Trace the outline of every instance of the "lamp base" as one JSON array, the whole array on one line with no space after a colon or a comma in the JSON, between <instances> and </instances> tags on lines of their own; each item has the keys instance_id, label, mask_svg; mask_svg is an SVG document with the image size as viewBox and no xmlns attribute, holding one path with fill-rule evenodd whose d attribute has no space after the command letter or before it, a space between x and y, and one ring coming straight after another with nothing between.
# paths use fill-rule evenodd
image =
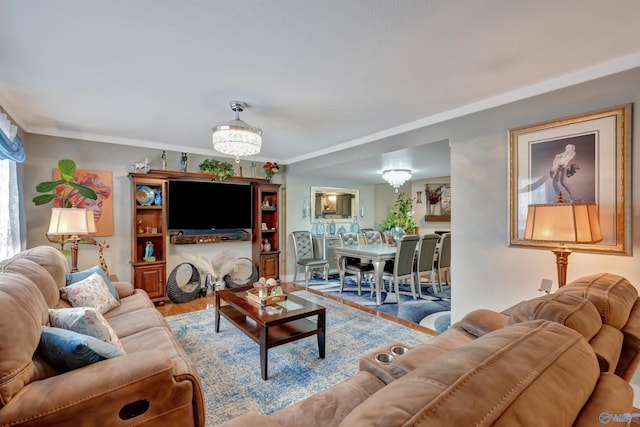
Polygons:
<instances>
[{"instance_id":1,"label":"lamp base","mask_svg":"<svg viewBox=\"0 0 640 427\"><path fill-rule=\"evenodd\" d=\"M566 284L566 280L568 263L568 258L572 251L565 246L560 247L552 250L556 257L557 270L558 278L558 287L562 287Z\"/></svg>"},{"instance_id":2,"label":"lamp base","mask_svg":"<svg viewBox=\"0 0 640 427\"><path fill-rule=\"evenodd\" d=\"M79 271L77 266L78 264L78 247L79 247L78 243L80 239L77 235L72 235L69 240L69 241L71 245L71 258L72 262L71 273L74 273Z\"/></svg>"}]
</instances>

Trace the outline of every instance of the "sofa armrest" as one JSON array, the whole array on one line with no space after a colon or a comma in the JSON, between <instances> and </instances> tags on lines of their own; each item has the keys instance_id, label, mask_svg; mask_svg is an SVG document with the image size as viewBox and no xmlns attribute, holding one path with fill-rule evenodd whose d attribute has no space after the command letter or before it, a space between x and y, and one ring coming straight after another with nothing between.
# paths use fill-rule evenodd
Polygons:
<instances>
[{"instance_id":1,"label":"sofa armrest","mask_svg":"<svg viewBox=\"0 0 640 427\"><path fill-rule=\"evenodd\" d=\"M265 415L250 412L242 415L233 419L218 425L218 427L258 427L256 426L265 427L282 427L279 423L273 419Z\"/></svg>"},{"instance_id":2,"label":"sofa armrest","mask_svg":"<svg viewBox=\"0 0 640 427\"><path fill-rule=\"evenodd\" d=\"M201 393L197 379L190 380L185 374L175 377L173 361L161 351L149 350L106 360L29 384L0 411L0 425L98 425L113 426L122 424L121 412L126 405L131 405L131 410L142 413L128 421L132 423L141 424L155 420L162 420L158 425L189 425L204 426L204 409L195 393Z\"/></svg>"},{"instance_id":3,"label":"sofa armrest","mask_svg":"<svg viewBox=\"0 0 640 427\"><path fill-rule=\"evenodd\" d=\"M509 315L486 309L478 309L469 313L454 325L475 337L480 337L490 332L504 328L510 317Z\"/></svg>"},{"instance_id":4,"label":"sofa armrest","mask_svg":"<svg viewBox=\"0 0 640 427\"><path fill-rule=\"evenodd\" d=\"M122 281L113 281L112 284L116 290L120 298L124 298L129 296L133 294L134 290L134 286L131 283Z\"/></svg>"}]
</instances>

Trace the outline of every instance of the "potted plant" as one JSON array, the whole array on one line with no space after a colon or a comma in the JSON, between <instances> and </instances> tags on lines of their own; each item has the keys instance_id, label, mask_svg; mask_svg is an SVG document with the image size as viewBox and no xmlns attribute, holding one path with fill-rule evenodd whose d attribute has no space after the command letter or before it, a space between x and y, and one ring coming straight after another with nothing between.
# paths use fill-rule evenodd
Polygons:
<instances>
[{"instance_id":1,"label":"potted plant","mask_svg":"<svg viewBox=\"0 0 640 427\"><path fill-rule=\"evenodd\" d=\"M430 214L435 216L436 212L436 208L439 203L441 199L442 191L442 187L439 186L434 189L428 189L427 193L427 197L430 207Z\"/></svg>"},{"instance_id":2,"label":"potted plant","mask_svg":"<svg viewBox=\"0 0 640 427\"><path fill-rule=\"evenodd\" d=\"M411 234L415 233L416 225L413 216L413 199L405 197L404 193L400 192L397 197L392 210L381 224L381 230L389 230L395 227L401 227L406 233Z\"/></svg>"},{"instance_id":3,"label":"potted plant","mask_svg":"<svg viewBox=\"0 0 640 427\"><path fill-rule=\"evenodd\" d=\"M36 187L37 192L41 193L54 192L50 194L42 194L35 197L31 200L37 205L42 205L50 202L57 198L62 198L62 202L61 207L65 208L69 208L73 207L70 196L74 189L78 191L82 197L97 201L97 195L94 190L86 186L80 184L76 182L76 165L74 161L69 159L63 159L58 162L58 167L61 179L56 181L47 181L39 183ZM61 192L58 187L63 186Z\"/></svg>"},{"instance_id":4,"label":"potted plant","mask_svg":"<svg viewBox=\"0 0 640 427\"><path fill-rule=\"evenodd\" d=\"M199 166L200 171L204 173L211 173L217 176L221 181L229 177L235 176L235 171L232 164L228 162L224 161L219 161L215 159L205 159Z\"/></svg>"}]
</instances>

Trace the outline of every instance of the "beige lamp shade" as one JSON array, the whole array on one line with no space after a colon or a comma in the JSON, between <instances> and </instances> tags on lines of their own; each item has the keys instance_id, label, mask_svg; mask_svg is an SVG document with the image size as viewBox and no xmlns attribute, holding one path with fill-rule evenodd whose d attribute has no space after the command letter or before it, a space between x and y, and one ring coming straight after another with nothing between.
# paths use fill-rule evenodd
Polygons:
<instances>
[{"instance_id":1,"label":"beige lamp shade","mask_svg":"<svg viewBox=\"0 0 640 427\"><path fill-rule=\"evenodd\" d=\"M52 213L48 233L60 235L84 235L96 232L96 228L93 210L74 208L52 208Z\"/></svg>"},{"instance_id":2,"label":"beige lamp shade","mask_svg":"<svg viewBox=\"0 0 640 427\"><path fill-rule=\"evenodd\" d=\"M602 241L597 205L593 203L556 203L554 204L539 204L529 205L528 210L524 239L534 241L562 243L579 243L583 244L596 243Z\"/></svg>"}]
</instances>

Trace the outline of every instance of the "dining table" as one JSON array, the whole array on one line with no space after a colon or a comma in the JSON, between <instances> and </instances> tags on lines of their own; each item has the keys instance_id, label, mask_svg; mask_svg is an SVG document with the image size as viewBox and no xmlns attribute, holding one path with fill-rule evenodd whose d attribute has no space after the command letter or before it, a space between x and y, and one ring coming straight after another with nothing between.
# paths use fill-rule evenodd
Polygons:
<instances>
[{"instance_id":1,"label":"dining table","mask_svg":"<svg viewBox=\"0 0 640 427\"><path fill-rule=\"evenodd\" d=\"M381 306L381 289L382 279L385 262L396 258L397 246L383 243L381 244L359 245L351 245L333 248L337 259L341 289L343 289L345 273L345 264L347 258L358 258L372 263L374 270L376 293L376 304Z\"/></svg>"}]
</instances>

